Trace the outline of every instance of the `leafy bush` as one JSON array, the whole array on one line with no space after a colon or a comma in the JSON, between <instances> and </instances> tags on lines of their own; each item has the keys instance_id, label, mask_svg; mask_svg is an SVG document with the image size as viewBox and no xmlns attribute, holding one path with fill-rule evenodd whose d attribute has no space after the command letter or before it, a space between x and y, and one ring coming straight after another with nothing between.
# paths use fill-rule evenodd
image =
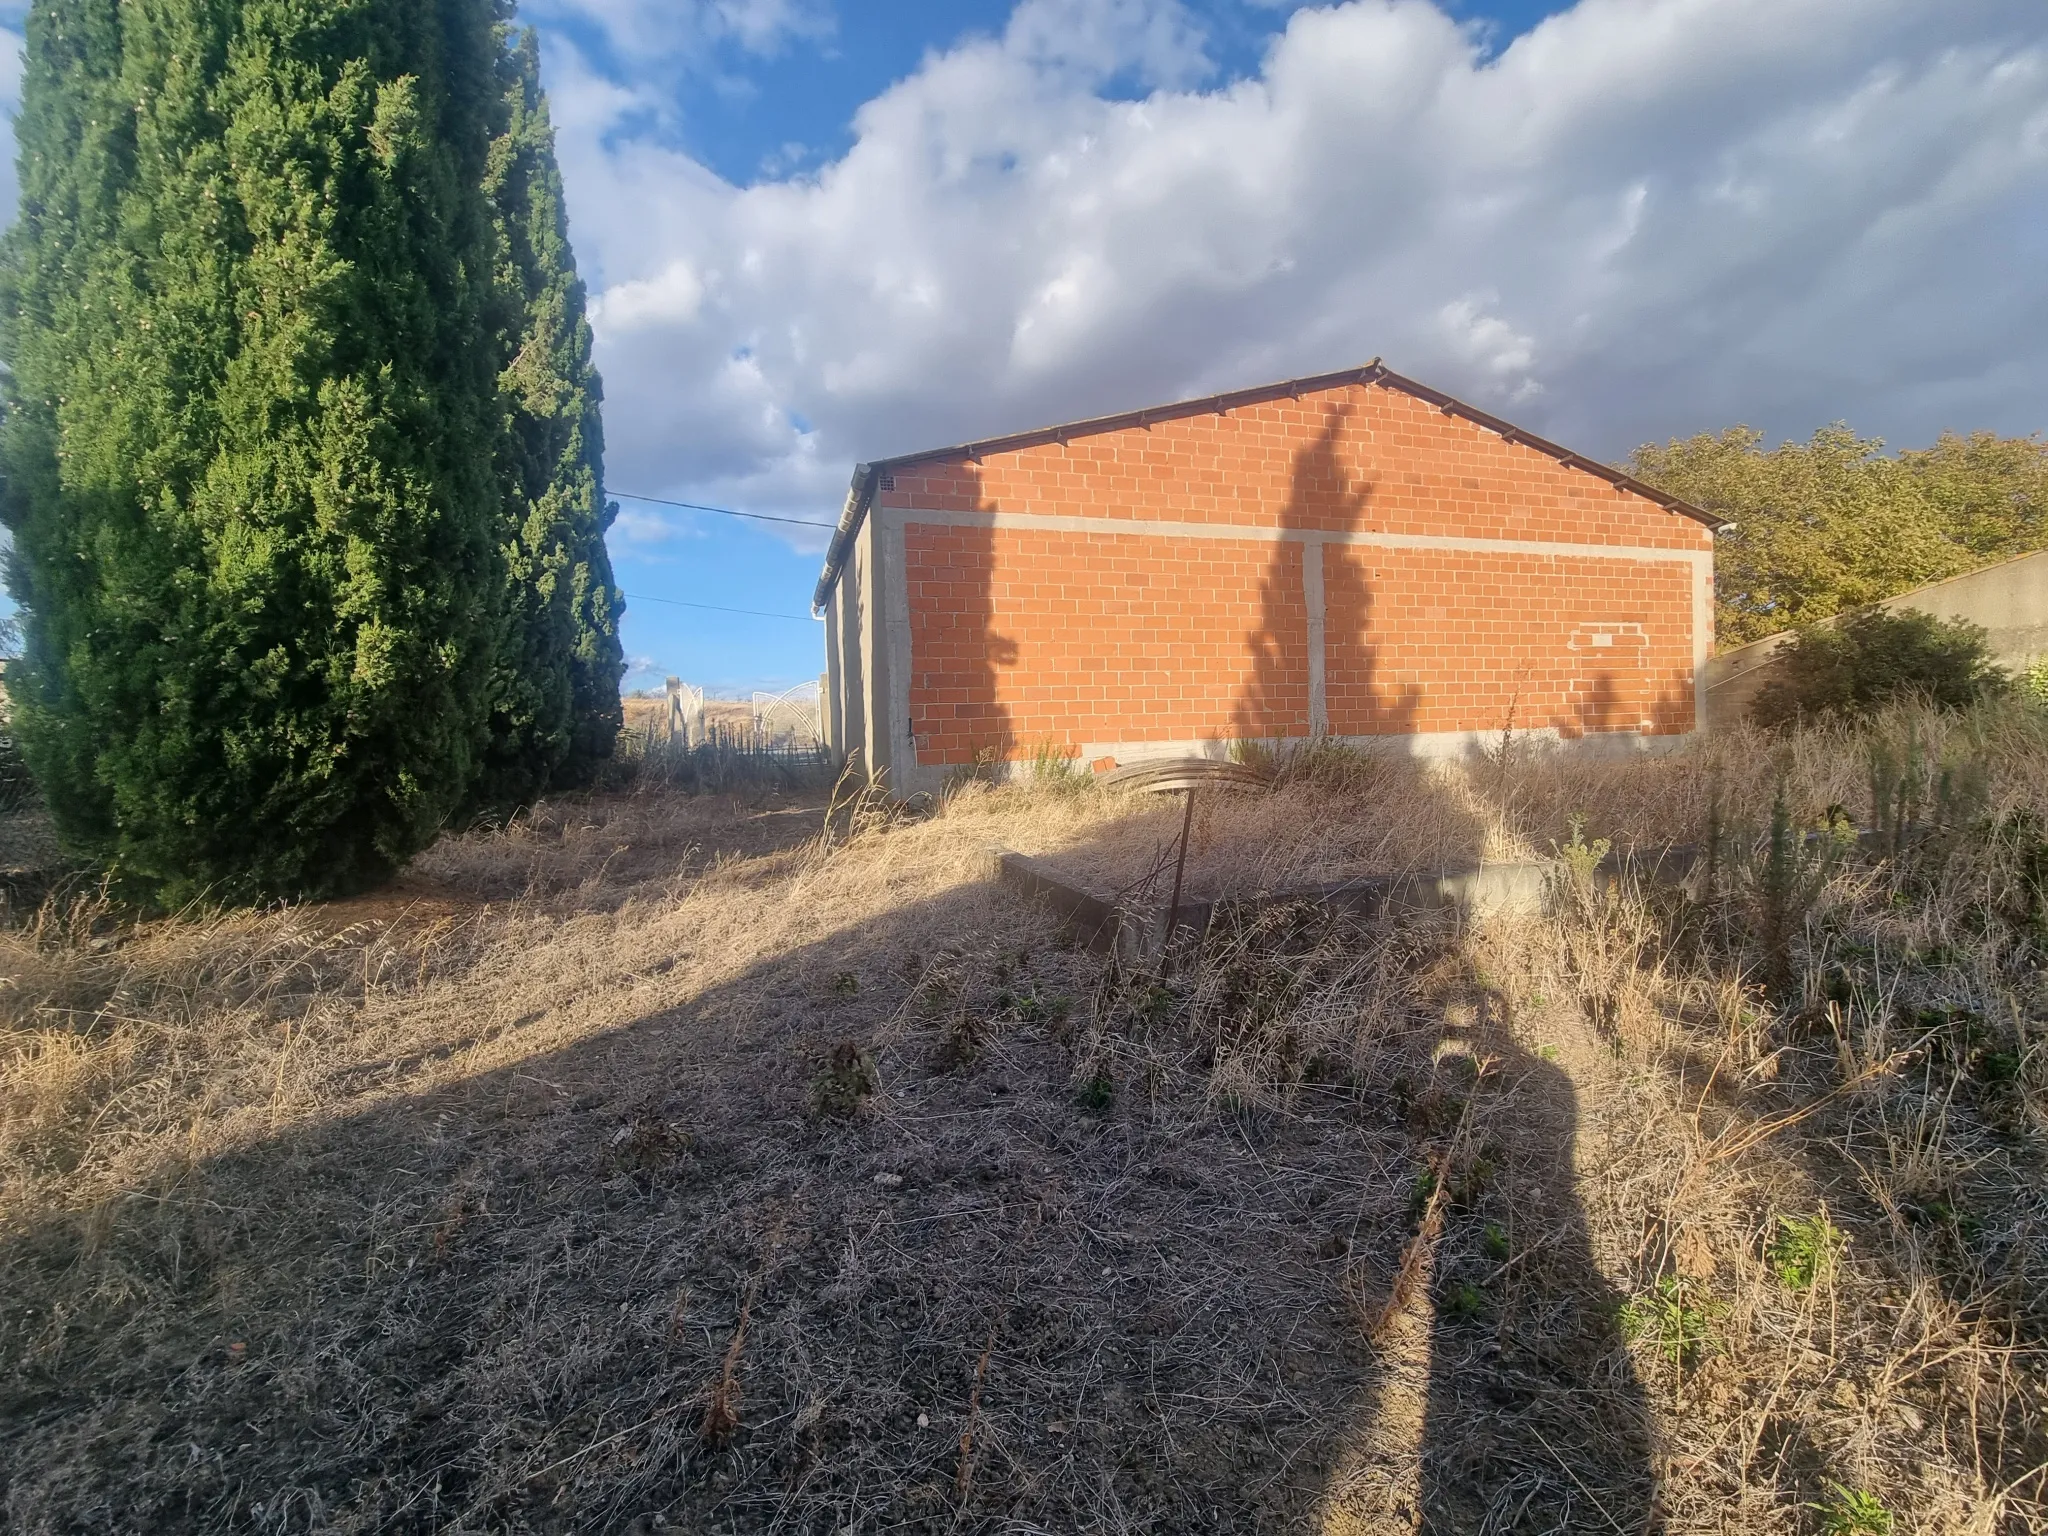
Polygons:
<instances>
[{"instance_id":1,"label":"leafy bush","mask_svg":"<svg viewBox=\"0 0 2048 1536\"><path fill-rule=\"evenodd\" d=\"M1857 714L1902 697L1920 696L1939 706L1959 709L2004 686L2005 675L1989 661L1986 631L1964 620L1941 620L1920 612L1873 609L1853 615L1838 625L1806 629L1783 651L1778 678L1761 690L1751 707L1751 716L1759 725L1776 726L1804 717Z\"/></svg>"}]
</instances>

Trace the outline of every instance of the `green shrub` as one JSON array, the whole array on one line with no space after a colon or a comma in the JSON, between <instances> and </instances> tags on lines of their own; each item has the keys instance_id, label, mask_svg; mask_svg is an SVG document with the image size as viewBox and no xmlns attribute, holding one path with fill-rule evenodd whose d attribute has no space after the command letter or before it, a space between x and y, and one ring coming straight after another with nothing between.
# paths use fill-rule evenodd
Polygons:
<instances>
[{"instance_id":1,"label":"green shrub","mask_svg":"<svg viewBox=\"0 0 2048 1536\"><path fill-rule=\"evenodd\" d=\"M1675 1366L1691 1367L1714 1346L1713 1307L1690 1283L1672 1275L1660 1278L1653 1289L1628 1300L1621 1309L1620 1322L1626 1338L1646 1341Z\"/></svg>"},{"instance_id":2,"label":"green shrub","mask_svg":"<svg viewBox=\"0 0 2048 1536\"><path fill-rule=\"evenodd\" d=\"M823 1068L811 1081L808 1092L809 1107L815 1116L844 1118L854 1115L863 1102L880 1090L879 1072L872 1055L852 1040L841 1040L832 1047Z\"/></svg>"},{"instance_id":3,"label":"green shrub","mask_svg":"<svg viewBox=\"0 0 2048 1536\"><path fill-rule=\"evenodd\" d=\"M1811 1216L1781 1216L1766 1251L1767 1258L1780 1283L1790 1290L1799 1291L1810 1289L1828 1278L1846 1241L1844 1234L1822 1212Z\"/></svg>"},{"instance_id":4,"label":"green shrub","mask_svg":"<svg viewBox=\"0 0 2048 1536\"><path fill-rule=\"evenodd\" d=\"M1960 709L2005 686L2006 676L1989 661L1986 631L1964 620L1941 620L1920 612L1869 609L1831 625L1805 629L1780 655L1777 678L1760 691L1750 709L1754 722L1773 727L1805 717L1860 714L1897 699L1920 696L1939 706Z\"/></svg>"},{"instance_id":5,"label":"green shrub","mask_svg":"<svg viewBox=\"0 0 2048 1536\"><path fill-rule=\"evenodd\" d=\"M1075 1101L1083 1108L1094 1111L1106 1110L1113 1102L1115 1095L1114 1081L1105 1070L1098 1069L1079 1083L1075 1091Z\"/></svg>"},{"instance_id":6,"label":"green shrub","mask_svg":"<svg viewBox=\"0 0 2048 1536\"><path fill-rule=\"evenodd\" d=\"M1893 1517L1881 1500L1869 1492L1850 1488L1838 1483L1829 1483L1827 1499L1811 1507L1820 1515L1819 1529L1826 1536L1889 1536L1894 1529Z\"/></svg>"},{"instance_id":7,"label":"green shrub","mask_svg":"<svg viewBox=\"0 0 2048 1536\"><path fill-rule=\"evenodd\" d=\"M539 42L530 28L499 60L501 100L484 183L497 229L500 266L495 317L503 369L498 381L507 429L501 441L499 475L506 502L504 554L508 619L492 682L489 736L472 802L480 809L507 811L557 786L587 786L613 752L623 722L619 683L625 667L618 627L622 606L603 538L617 510L603 495L601 385L594 366L584 293L568 238L566 206L539 69Z\"/></svg>"},{"instance_id":8,"label":"green shrub","mask_svg":"<svg viewBox=\"0 0 2048 1536\"><path fill-rule=\"evenodd\" d=\"M268 0L55 0L30 10L20 113L21 206L0 254L0 357L6 362L0 518L14 535L8 580L27 617L24 656L8 677L21 743L64 841L146 896L240 900L338 893L379 880L478 803L527 798L554 778L584 776L617 732L618 596L604 558L596 387L530 39L508 52L498 0L355 0L347 5L277 5Z\"/></svg>"}]
</instances>

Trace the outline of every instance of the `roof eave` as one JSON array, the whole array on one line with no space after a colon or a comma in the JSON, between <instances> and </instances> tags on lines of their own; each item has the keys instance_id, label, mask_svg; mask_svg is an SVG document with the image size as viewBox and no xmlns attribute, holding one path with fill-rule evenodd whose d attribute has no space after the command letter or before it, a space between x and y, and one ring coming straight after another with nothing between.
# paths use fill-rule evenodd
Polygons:
<instances>
[{"instance_id":1,"label":"roof eave","mask_svg":"<svg viewBox=\"0 0 2048 1536\"><path fill-rule=\"evenodd\" d=\"M845 553L868 510L880 475L899 467L937 459L978 460L984 456L1193 415L1285 396L1297 396L1350 385L1384 384L1435 405L1446 414L1457 415L1501 436L1504 440L1527 447L1700 523L1715 534L1731 530L1725 520L1596 460L1585 457L1434 388L1385 368L1377 357L1364 366L1243 389L884 458L856 466L845 507L834 532L813 601L814 609L822 609L843 568Z\"/></svg>"},{"instance_id":2,"label":"roof eave","mask_svg":"<svg viewBox=\"0 0 2048 1536\"><path fill-rule=\"evenodd\" d=\"M863 463L855 466L842 512L829 542L824 565L813 595L812 608L814 616L824 610L843 567L846 553L871 503L879 466Z\"/></svg>"}]
</instances>

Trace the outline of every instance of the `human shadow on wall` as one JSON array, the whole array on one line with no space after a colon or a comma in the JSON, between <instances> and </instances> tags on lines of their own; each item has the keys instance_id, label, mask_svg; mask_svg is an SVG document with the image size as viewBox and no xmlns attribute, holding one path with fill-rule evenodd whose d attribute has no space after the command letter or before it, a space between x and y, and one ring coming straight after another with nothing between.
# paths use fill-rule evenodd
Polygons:
<instances>
[{"instance_id":1,"label":"human shadow on wall","mask_svg":"<svg viewBox=\"0 0 2048 1536\"><path fill-rule=\"evenodd\" d=\"M1582 644L1584 633L1574 633L1572 648L1578 664L1567 698L1569 717L1563 733L1568 737L1629 736L1674 736L1694 728L1695 701L1684 680L1660 675L1650 652L1646 625L1632 624L1600 626L1599 644Z\"/></svg>"},{"instance_id":2,"label":"human shadow on wall","mask_svg":"<svg viewBox=\"0 0 2048 1536\"><path fill-rule=\"evenodd\" d=\"M1668 684L1660 688L1643 670L1635 668L1599 668L1582 677L1574 686L1570 702L1572 718L1565 735L1576 739L1608 737L1637 746L1645 739L1675 737L1694 729L1696 704L1692 695Z\"/></svg>"}]
</instances>

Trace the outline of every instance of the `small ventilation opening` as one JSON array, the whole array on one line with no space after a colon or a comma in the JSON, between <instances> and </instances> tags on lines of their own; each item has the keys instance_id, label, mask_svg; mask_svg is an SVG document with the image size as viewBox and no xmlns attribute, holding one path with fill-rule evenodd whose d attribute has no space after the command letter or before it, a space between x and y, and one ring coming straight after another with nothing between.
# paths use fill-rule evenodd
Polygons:
<instances>
[{"instance_id":1,"label":"small ventilation opening","mask_svg":"<svg viewBox=\"0 0 2048 1536\"><path fill-rule=\"evenodd\" d=\"M879 489L883 491L893 491L895 487L895 477L889 474L885 474L879 477Z\"/></svg>"}]
</instances>

